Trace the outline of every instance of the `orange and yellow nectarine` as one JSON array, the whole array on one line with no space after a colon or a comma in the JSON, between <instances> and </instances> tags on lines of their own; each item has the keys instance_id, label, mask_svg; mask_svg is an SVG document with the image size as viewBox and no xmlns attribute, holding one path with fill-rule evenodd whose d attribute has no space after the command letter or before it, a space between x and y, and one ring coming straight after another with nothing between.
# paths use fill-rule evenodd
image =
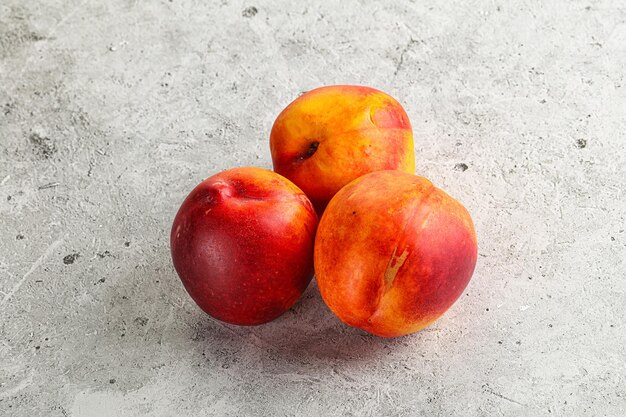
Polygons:
<instances>
[{"instance_id":1,"label":"orange and yellow nectarine","mask_svg":"<svg viewBox=\"0 0 626 417\"><path fill-rule=\"evenodd\" d=\"M335 193L352 180L371 171L397 169L413 174L415 167L412 129L407 114L399 102L389 95L370 87L347 85L339 85L318 88L303 94L286 107L277 118L271 130L270 139L271 154L275 171L291 180L307 194L320 214Z\"/></svg>"}]
</instances>

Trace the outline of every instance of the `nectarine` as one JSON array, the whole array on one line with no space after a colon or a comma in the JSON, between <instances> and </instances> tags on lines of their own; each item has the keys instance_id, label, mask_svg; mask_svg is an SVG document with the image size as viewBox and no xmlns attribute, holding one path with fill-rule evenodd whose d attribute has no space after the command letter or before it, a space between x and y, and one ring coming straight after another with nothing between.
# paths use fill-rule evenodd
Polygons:
<instances>
[{"instance_id":1,"label":"nectarine","mask_svg":"<svg viewBox=\"0 0 626 417\"><path fill-rule=\"evenodd\" d=\"M463 292L473 273L477 257L477 243L473 223L467 210L458 202L425 178L397 171L377 171L358 178L340 190L329 203L319 223L314 251L314 263L317 281L323 299L330 309L344 322L377 335L388 337L400 336L415 332L429 325L444 313Z\"/></svg>"},{"instance_id":2,"label":"nectarine","mask_svg":"<svg viewBox=\"0 0 626 417\"><path fill-rule=\"evenodd\" d=\"M187 291L200 308L213 317L232 324L249 325L265 323L277 317L292 307L309 283L313 274L312 263L313 245L317 219L313 206L303 192L287 179L269 170L247 167L224 171L203 181L186 197L175 218L171 232L171 252L175 268Z\"/></svg>"},{"instance_id":3,"label":"nectarine","mask_svg":"<svg viewBox=\"0 0 626 417\"><path fill-rule=\"evenodd\" d=\"M347 85L338 85L314 89L297 98L280 113L271 129L270 140L271 154L275 171L291 180L305 192L320 214L335 193L348 183L362 175L373 171L395 169L413 174L415 167L412 129L407 115L400 103L390 96L370 87Z\"/></svg>"}]
</instances>

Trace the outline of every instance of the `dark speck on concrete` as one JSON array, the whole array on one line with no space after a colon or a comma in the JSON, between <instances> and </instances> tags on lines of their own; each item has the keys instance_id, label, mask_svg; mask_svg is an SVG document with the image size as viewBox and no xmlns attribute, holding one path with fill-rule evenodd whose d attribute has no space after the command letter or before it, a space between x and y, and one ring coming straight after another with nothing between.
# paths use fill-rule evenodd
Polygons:
<instances>
[{"instance_id":1,"label":"dark speck on concrete","mask_svg":"<svg viewBox=\"0 0 626 417\"><path fill-rule=\"evenodd\" d=\"M113 384L117 381L113 378L111 378L109 381L110 384Z\"/></svg>"},{"instance_id":2,"label":"dark speck on concrete","mask_svg":"<svg viewBox=\"0 0 626 417\"><path fill-rule=\"evenodd\" d=\"M43 190L57 187L58 185L59 187L59 182L53 182L49 183L42 185L38 187L38 190Z\"/></svg>"},{"instance_id":3,"label":"dark speck on concrete","mask_svg":"<svg viewBox=\"0 0 626 417\"><path fill-rule=\"evenodd\" d=\"M585 148L587 144L587 140L583 138L581 138L576 141L576 146L581 149Z\"/></svg>"},{"instance_id":4,"label":"dark speck on concrete","mask_svg":"<svg viewBox=\"0 0 626 417\"><path fill-rule=\"evenodd\" d=\"M100 278L98 281L98 283L104 283L106 280L106 278L102 277L104 278Z\"/></svg>"},{"instance_id":5,"label":"dark speck on concrete","mask_svg":"<svg viewBox=\"0 0 626 417\"><path fill-rule=\"evenodd\" d=\"M48 39L45 36L37 34L38 33L31 32L27 37L29 41L31 41L35 42L44 40Z\"/></svg>"},{"instance_id":6,"label":"dark speck on concrete","mask_svg":"<svg viewBox=\"0 0 626 417\"><path fill-rule=\"evenodd\" d=\"M102 259L103 258L107 257L111 257L113 255L107 250L103 251L105 252L97 253L97 256Z\"/></svg>"},{"instance_id":7,"label":"dark speck on concrete","mask_svg":"<svg viewBox=\"0 0 626 417\"><path fill-rule=\"evenodd\" d=\"M145 317L138 317L134 319L134 321L135 323L141 326L145 326L148 323L149 319Z\"/></svg>"},{"instance_id":8,"label":"dark speck on concrete","mask_svg":"<svg viewBox=\"0 0 626 417\"><path fill-rule=\"evenodd\" d=\"M7 201L10 201L12 198L12 196L8 195L7 197Z\"/></svg>"},{"instance_id":9,"label":"dark speck on concrete","mask_svg":"<svg viewBox=\"0 0 626 417\"><path fill-rule=\"evenodd\" d=\"M242 16L248 18L255 16L258 12L258 10L256 7L252 6L245 8L242 12Z\"/></svg>"},{"instance_id":10,"label":"dark speck on concrete","mask_svg":"<svg viewBox=\"0 0 626 417\"><path fill-rule=\"evenodd\" d=\"M35 346L35 349L38 350L40 349L40 346Z\"/></svg>"},{"instance_id":11,"label":"dark speck on concrete","mask_svg":"<svg viewBox=\"0 0 626 417\"><path fill-rule=\"evenodd\" d=\"M67 265L73 264L80 255L79 253L75 253L67 255L63 258L63 263Z\"/></svg>"},{"instance_id":12,"label":"dark speck on concrete","mask_svg":"<svg viewBox=\"0 0 626 417\"><path fill-rule=\"evenodd\" d=\"M36 154L45 159L49 158L57 152L56 146L50 138L34 133L30 135L29 139L32 145L34 146Z\"/></svg>"},{"instance_id":13,"label":"dark speck on concrete","mask_svg":"<svg viewBox=\"0 0 626 417\"><path fill-rule=\"evenodd\" d=\"M22 240L24 239L24 235L20 234L17 234L16 236L16 240Z\"/></svg>"},{"instance_id":14,"label":"dark speck on concrete","mask_svg":"<svg viewBox=\"0 0 626 417\"><path fill-rule=\"evenodd\" d=\"M127 240L124 244L125 247L129 247L130 246L130 242L128 241Z\"/></svg>"},{"instance_id":15,"label":"dark speck on concrete","mask_svg":"<svg viewBox=\"0 0 626 417\"><path fill-rule=\"evenodd\" d=\"M3 112L5 116L10 114L11 113L14 106L12 103L6 103L4 106Z\"/></svg>"},{"instance_id":16,"label":"dark speck on concrete","mask_svg":"<svg viewBox=\"0 0 626 417\"><path fill-rule=\"evenodd\" d=\"M454 170L462 172L466 171L468 169L468 165L464 163L458 163L454 166Z\"/></svg>"}]
</instances>

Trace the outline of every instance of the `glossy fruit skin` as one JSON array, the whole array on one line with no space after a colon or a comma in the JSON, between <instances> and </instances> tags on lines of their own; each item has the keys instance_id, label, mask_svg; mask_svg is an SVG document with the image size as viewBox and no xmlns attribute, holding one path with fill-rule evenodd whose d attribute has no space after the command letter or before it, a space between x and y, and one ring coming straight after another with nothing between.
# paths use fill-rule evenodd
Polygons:
<instances>
[{"instance_id":1,"label":"glossy fruit skin","mask_svg":"<svg viewBox=\"0 0 626 417\"><path fill-rule=\"evenodd\" d=\"M292 307L310 282L313 273L312 260L314 237L318 219L312 205L303 192L287 179L269 170L249 167L223 171L203 181L185 199L174 220L171 232L171 253L175 268L186 290L200 308L213 317L228 323L240 325L256 325L271 321Z\"/></svg>"},{"instance_id":2,"label":"glossy fruit skin","mask_svg":"<svg viewBox=\"0 0 626 417\"><path fill-rule=\"evenodd\" d=\"M274 170L292 181L305 192L320 214L336 192L352 180L372 171L396 169L414 174L415 164L412 128L407 115L400 103L384 92L366 86L338 85L318 88L303 94L286 107L275 120L270 137L270 146Z\"/></svg>"},{"instance_id":3,"label":"glossy fruit skin","mask_svg":"<svg viewBox=\"0 0 626 417\"><path fill-rule=\"evenodd\" d=\"M461 204L425 178L396 171L380 171L368 174L350 183L335 195L321 218L316 237L314 261L317 283L325 303L345 323L384 337L394 337L413 333L429 325L442 315L461 295L469 282L475 267L477 256L477 240L471 217Z\"/></svg>"}]
</instances>

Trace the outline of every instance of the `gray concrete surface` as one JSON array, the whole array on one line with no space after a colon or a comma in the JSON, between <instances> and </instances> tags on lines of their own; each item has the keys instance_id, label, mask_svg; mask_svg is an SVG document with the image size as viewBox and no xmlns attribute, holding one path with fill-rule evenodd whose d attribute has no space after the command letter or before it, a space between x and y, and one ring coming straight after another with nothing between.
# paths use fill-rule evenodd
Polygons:
<instances>
[{"instance_id":1,"label":"gray concrete surface","mask_svg":"<svg viewBox=\"0 0 626 417\"><path fill-rule=\"evenodd\" d=\"M626 220L626 3L620 0L548 1L329 1L316 5L293 1L96 0L2 0L0 14L0 416L453 416L626 416ZM275 322L255 328L232 327L211 320L190 301L172 268L168 245L169 227L180 202L198 181L220 170L245 164L271 168L268 144L269 129L278 112L303 90L335 83L367 84L387 91L402 101L414 125L418 171L467 205L475 220L480 246L479 265L465 294L439 322L414 336L391 340L380 339L342 325L325 307L313 282L297 306Z\"/></svg>"}]
</instances>

